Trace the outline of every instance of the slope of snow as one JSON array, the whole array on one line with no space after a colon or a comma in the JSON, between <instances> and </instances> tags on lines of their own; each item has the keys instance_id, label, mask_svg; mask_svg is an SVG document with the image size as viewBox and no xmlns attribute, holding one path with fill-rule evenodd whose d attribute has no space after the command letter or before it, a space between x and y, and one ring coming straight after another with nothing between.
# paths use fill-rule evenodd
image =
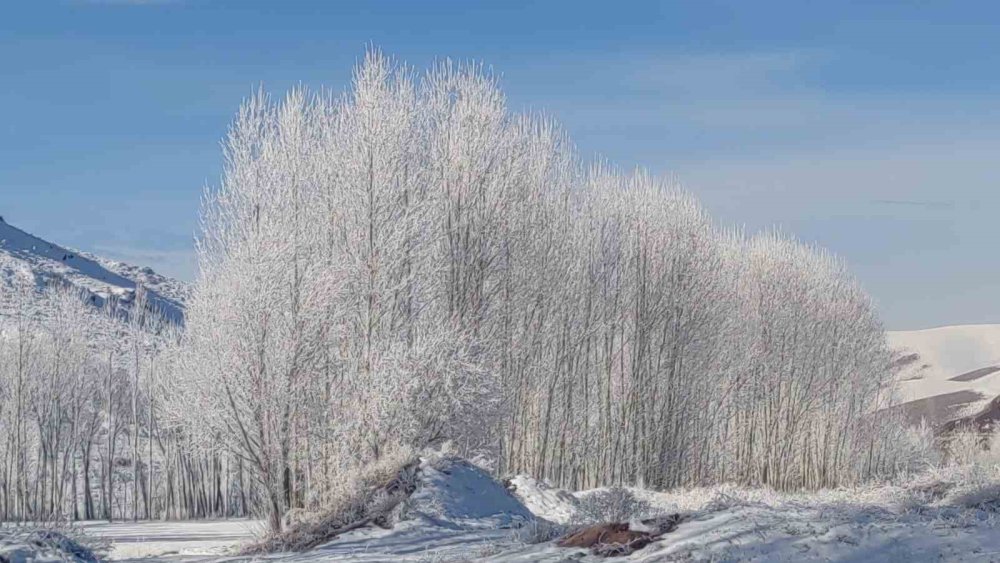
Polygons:
<instances>
[{"instance_id":1,"label":"slope of snow","mask_svg":"<svg viewBox=\"0 0 1000 563\"><path fill-rule=\"evenodd\" d=\"M990 400L1000 395L1000 368L1000 354L1000 325L964 325L913 331L888 332L887 337L889 345L897 354L899 402L908 405L915 417L923 413L933 423L941 423L949 419L967 415L985 407Z\"/></svg>"},{"instance_id":2,"label":"slope of snow","mask_svg":"<svg viewBox=\"0 0 1000 563\"><path fill-rule=\"evenodd\" d=\"M109 259L82 251L76 251L77 255L84 257L97 263L107 270L124 278L143 284L147 289L151 290L163 298L183 306L190 296L192 288L190 284L158 273L148 266L137 266Z\"/></svg>"},{"instance_id":3,"label":"slope of snow","mask_svg":"<svg viewBox=\"0 0 1000 563\"><path fill-rule=\"evenodd\" d=\"M0 220L0 284L11 277L18 269L27 268L35 278L37 284L63 282L79 288L87 294L95 305L102 306L107 299L113 297L126 304L131 303L135 296L137 283L143 283L148 290L151 305L161 310L166 317L175 322L183 321L184 302L189 292L187 284L160 275L148 268L140 268L108 260L51 243L16 228Z\"/></svg>"},{"instance_id":4,"label":"slope of snow","mask_svg":"<svg viewBox=\"0 0 1000 563\"><path fill-rule=\"evenodd\" d=\"M511 478L509 482L510 487L515 497L537 517L559 524L567 524L572 518L579 500L571 493L530 477L522 474Z\"/></svg>"},{"instance_id":5,"label":"slope of snow","mask_svg":"<svg viewBox=\"0 0 1000 563\"><path fill-rule=\"evenodd\" d=\"M464 460L455 459L433 464L422 462L418 487L409 500L408 513L433 524L451 528L507 528L519 526L535 518L531 511L486 472Z\"/></svg>"}]
</instances>

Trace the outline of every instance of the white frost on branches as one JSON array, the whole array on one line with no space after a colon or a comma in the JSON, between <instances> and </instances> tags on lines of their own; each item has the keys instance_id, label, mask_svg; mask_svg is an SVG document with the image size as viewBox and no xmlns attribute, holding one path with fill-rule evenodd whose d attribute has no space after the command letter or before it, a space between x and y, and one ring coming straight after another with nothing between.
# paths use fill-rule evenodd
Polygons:
<instances>
[{"instance_id":1,"label":"white frost on branches","mask_svg":"<svg viewBox=\"0 0 1000 563\"><path fill-rule=\"evenodd\" d=\"M748 237L719 229L690 195L659 178L581 162L568 139L549 120L509 112L495 80L477 65L439 64L422 76L373 51L355 71L353 88L341 98L295 89L279 102L259 93L243 105L227 139L225 175L220 187L207 193L201 244L202 278L190 304L178 389L195 408L188 417L252 465L270 500L273 526L289 506L320 504L339 476L400 446L422 447L445 439L494 458L503 472L525 471L572 488L631 483L660 487L733 481L786 488L821 487L863 479L891 470L891 425L872 415L888 401L888 359L883 333L869 300L839 261L778 234Z\"/></svg>"}]
</instances>

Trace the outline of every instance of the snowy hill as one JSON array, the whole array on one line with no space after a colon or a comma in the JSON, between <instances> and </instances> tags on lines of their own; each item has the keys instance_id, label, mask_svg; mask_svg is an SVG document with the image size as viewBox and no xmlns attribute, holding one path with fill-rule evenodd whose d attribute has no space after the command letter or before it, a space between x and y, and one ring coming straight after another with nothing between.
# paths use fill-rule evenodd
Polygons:
<instances>
[{"instance_id":1,"label":"snowy hill","mask_svg":"<svg viewBox=\"0 0 1000 563\"><path fill-rule=\"evenodd\" d=\"M142 284L148 289L151 304L161 310L168 319L177 322L183 321L184 304L189 292L188 284L161 275L148 268L141 268L103 258L51 243L16 228L0 219L0 283L7 281L18 269L27 268L39 284L54 281L61 281L79 288L92 297L92 302L100 307L109 297L114 297L127 304L133 301L137 284Z\"/></svg>"},{"instance_id":2,"label":"snowy hill","mask_svg":"<svg viewBox=\"0 0 1000 563\"><path fill-rule=\"evenodd\" d=\"M900 403L911 420L917 421L922 417L936 425L985 411L993 398L1000 397L1000 325L966 325L942 327L924 330L891 332L887 334L890 347L895 351L895 363L900 394Z\"/></svg>"}]
</instances>

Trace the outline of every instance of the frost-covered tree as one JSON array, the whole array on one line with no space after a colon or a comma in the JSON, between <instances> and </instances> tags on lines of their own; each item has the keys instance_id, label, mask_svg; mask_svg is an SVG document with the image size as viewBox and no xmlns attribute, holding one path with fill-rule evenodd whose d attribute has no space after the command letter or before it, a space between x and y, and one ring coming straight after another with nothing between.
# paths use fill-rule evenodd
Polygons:
<instances>
[{"instance_id":1,"label":"frost-covered tree","mask_svg":"<svg viewBox=\"0 0 1000 563\"><path fill-rule=\"evenodd\" d=\"M439 63L421 77L377 53L369 53L355 73L352 89L340 98L295 90L278 102L260 93L243 105L226 141L226 170L221 185L207 194L200 251L203 273L189 311L178 395L198 407L189 429L248 464L267 499L274 528L287 508L322 504L339 477L399 446L425 446L445 439L494 458L500 471L527 471L571 487L634 483L660 487L734 481L786 488L825 486L865 478L886 468L887 426L872 421L888 394L887 357L881 327L866 296L837 260L779 235L746 236L719 229L688 193L651 175L581 162L568 139L547 119L511 113L494 78L475 65Z\"/></svg>"},{"instance_id":2,"label":"frost-covered tree","mask_svg":"<svg viewBox=\"0 0 1000 563\"><path fill-rule=\"evenodd\" d=\"M27 269L13 268L0 279L0 436L0 517L5 521L153 517L173 511L174 516L205 516L222 512L246 513L246 504L230 504L218 511L208 499L194 500L195 491L231 490L238 489L228 467L225 476L200 473L183 484L172 466L175 462L190 467L205 463L205 456L187 447L187 438L162 434L158 421L167 417L158 399L166 394L158 377L170 368L168 338L180 328L167 323L138 287L136 294L108 295L103 308L94 307L96 298L56 278L39 277ZM182 444L186 453L178 460L167 454ZM180 484L188 496L183 499L175 492ZM176 509L182 500L188 504L184 511ZM157 468L164 469L164 475L155 475Z\"/></svg>"}]
</instances>

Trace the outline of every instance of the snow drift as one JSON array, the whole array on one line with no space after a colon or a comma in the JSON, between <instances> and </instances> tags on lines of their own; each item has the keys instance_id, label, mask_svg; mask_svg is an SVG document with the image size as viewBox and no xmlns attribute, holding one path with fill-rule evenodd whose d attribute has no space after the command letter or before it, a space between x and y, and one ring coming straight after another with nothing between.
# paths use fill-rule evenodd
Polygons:
<instances>
[{"instance_id":1,"label":"snow drift","mask_svg":"<svg viewBox=\"0 0 1000 563\"><path fill-rule=\"evenodd\" d=\"M7 563L96 563L100 560L91 549L78 541L58 531L42 528L13 528L0 530L0 561Z\"/></svg>"}]
</instances>

